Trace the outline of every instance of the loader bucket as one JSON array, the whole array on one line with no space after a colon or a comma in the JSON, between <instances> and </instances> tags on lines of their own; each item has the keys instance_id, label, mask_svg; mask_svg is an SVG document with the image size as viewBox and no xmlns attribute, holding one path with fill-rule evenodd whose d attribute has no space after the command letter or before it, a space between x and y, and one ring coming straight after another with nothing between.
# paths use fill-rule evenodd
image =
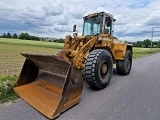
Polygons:
<instances>
[{"instance_id":1,"label":"loader bucket","mask_svg":"<svg viewBox=\"0 0 160 120\"><path fill-rule=\"evenodd\" d=\"M71 63L64 60L53 55L48 55L28 54L22 54L26 59L24 64L19 78L15 85L14 89L18 95L36 109L43 114L49 118L52 119L60 115L60 113L67 109L76 104L80 101L80 97L82 92L83 86L83 82L80 70L72 64Z\"/></svg>"}]
</instances>

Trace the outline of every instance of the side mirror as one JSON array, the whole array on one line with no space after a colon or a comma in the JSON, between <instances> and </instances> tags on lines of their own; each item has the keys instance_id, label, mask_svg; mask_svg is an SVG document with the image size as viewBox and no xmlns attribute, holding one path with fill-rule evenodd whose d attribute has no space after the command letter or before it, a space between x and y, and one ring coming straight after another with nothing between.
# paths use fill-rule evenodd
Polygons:
<instances>
[{"instance_id":1,"label":"side mirror","mask_svg":"<svg viewBox=\"0 0 160 120\"><path fill-rule=\"evenodd\" d=\"M76 25L74 25L73 28L73 37L76 37L78 35L78 31L76 29Z\"/></svg>"},{"instance_id":2,"label":"side mirror","mask_svg":"<svg viewBox=\"0 0 160 120\"><path fill-rule=\"evenodd\" d=\"M76 25L74 25L73 28L73 32L76 32Z\"/></svg>"}]
</instances>

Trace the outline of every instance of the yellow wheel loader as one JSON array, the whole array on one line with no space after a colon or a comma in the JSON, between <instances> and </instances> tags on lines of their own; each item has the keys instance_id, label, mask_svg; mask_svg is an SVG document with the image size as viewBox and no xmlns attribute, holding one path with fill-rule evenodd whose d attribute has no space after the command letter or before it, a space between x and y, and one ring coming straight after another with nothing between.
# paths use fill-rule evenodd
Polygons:
<instances>
[{"instance_id":1,"label":"yellow wheel loader","mask_svg":"<svg viewBox=\"0 0 160 120\"><path fill-rule=\"evenodd\" d=\"M30 54L26 53L22 54L26 59L24 64L19 78L15 85L14 89L21 98L23 99L40 112L49 118L52 119L60 115L62 112L76 104L79 103L82 92L83 86L83 79L87 81L90 86L95 89L102 89L106 87L110 82L113 70L113 64L117 63L116 64L117 73L123 75L128 75L130 72L132 64L132 46L120 40L113 36L113 22L116 21L113 16L105 12L96 13L90 14L84 17L84 21L83 30L82 36L78 36L78 32L76 29L76 25L74 25L73 30L73 37L69 36L66 36L64 46L62 50L56 55L58 56L52 55ZM82 75L82 70L83 72L83 78Z\"/></svg>"}]
</instances>

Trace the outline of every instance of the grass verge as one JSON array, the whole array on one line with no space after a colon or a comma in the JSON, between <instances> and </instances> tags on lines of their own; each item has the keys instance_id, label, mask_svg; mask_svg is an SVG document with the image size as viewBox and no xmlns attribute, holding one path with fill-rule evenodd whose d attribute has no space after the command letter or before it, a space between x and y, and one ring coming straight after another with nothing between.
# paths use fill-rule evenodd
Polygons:
<instances>
[{"instance_id":1,"label":"grass verge","mask_svg":"<svg viewBox=\"0 0 160 120\"><path fill-rule=\"evenodd\" d=\"M4 76L0 77L0 103L3 103L10 100L14 100L14 99L18 98L17 94L14 92L13 87L14 84L18 78L18 76Z\"/></svg>"},{"instance_id":2,"label":"grass verge","mask_svg":"<svg viewBox=\"0 0 160 120\"><path fill-rule=\"evenodd\" d=\"M160 48L141 48L133 47L133 58L134 60L141 57L152 54L160 52Z\"/></svg>"}]
</instances>

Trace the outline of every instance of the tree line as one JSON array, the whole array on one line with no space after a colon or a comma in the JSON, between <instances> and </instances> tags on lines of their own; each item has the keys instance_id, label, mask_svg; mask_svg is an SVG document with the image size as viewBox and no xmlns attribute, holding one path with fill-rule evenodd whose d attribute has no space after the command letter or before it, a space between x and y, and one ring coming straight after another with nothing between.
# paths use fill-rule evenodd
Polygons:
<instances>
[{"instance_id":1,"label":"tree line","mask_svg":"<svg viewBox=\"0 0 160 120\"><path fill-rule=\"evenodd\" d=\"M35 40L40 41L40 38L36 36L32 36L27 33L22 33L19 35L18 36L15 32L12 36L8 31L8 33L4 33L4 34L0 36L2 38L10 38L17 39L30 40Z\"/></svg>"},{"instance_id":2,"label":"tree line","mask_svg":"<svg viewBox=\"0 0 160 120\"><path fill-rule=\"evenodd\" d=\"M60 38L56 38L52 39L46 38L41 37L33 36L27 33L22 33L19 35L18 36L15 32L12 36L9 32L7 33L2 34L4 35L0 35L0 38L11 38L15 39L30 40L42 41L55 42L60 43L64 43L64 39Z\"/></svg>"},{"instance_id":3,"label":"tree line","mask_svg":"<svg viewBox=\"0 0 160 120\"><path fill-rule=\"evenodd\" d=\"M17 39L18 37L18 36L15 32L12 36L8 31L8 33L4 33L4 34L0 36L0 38L12 38Z\"/></svg>"},{"instance_id":4,"label":"tree line","mask_svg":"<svg viewBox=\"0 0 160 120\"><path fill-rule=\"evenodd\" d=\"M151 47L156 48L160 48L160 40L158 41L151 41L150 39L146 39L142 41L133 42L129 42L127 43L133 44L134 47L138 47L149 48Z\"/></svg>"}]
</instances>

